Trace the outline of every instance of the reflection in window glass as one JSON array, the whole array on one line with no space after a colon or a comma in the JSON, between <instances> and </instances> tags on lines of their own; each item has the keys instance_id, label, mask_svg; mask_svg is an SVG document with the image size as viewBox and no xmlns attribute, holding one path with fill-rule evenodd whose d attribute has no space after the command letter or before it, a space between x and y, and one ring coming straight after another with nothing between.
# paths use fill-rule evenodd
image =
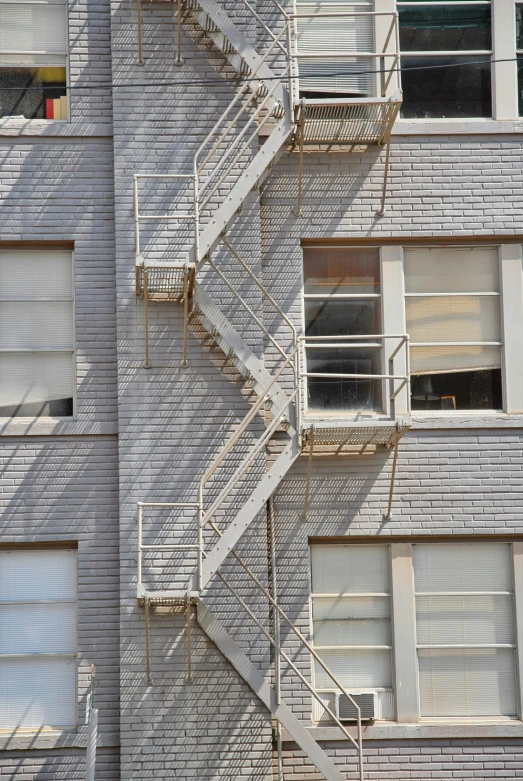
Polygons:
<instances>
[{"instance_id":1,"label":"reflection in window glass","mask_svg":"<svg viewBox=\"0 0 523 781\"><path fill-rule=\"evenodd\" d=\"M456 118L477 117L486 118L492 116L491 79L491 3L468 4L428 2L420 5L412 5L403 1L399 5L400 39L403 97L402 116L406 118Z\"/></svg>"}]
</instances>

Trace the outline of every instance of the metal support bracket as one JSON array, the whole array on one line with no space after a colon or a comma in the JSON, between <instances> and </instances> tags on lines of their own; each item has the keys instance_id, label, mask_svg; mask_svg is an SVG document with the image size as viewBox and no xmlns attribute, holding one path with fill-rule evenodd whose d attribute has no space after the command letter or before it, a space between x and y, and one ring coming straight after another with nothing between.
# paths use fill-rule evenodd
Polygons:
<instances>
[{"instance_id":1,"label":"metal support bracket","mask_svg":"<svg viewBox=\"0 0 523 781\"><path fill-rule=\"evenodd\" d=\"M189 309L189 296L190 278L191 272L188 265L186 265L184 271L183 293L184 311L183 341L183 353L182 366L187 367L187 343L188 331Z\"/></svg>"},{"instance_id":2,"label":"metal support bracket","mask_svg":"<svg viewBox=\"0 0 523 781\"><path fill-rule=\"evenodd\" d=\"M307 520L307 515L310 490L310 483L312 467L312 463L315 435L315 426L312 425L308 436L309 448L309 453L308 462L306 483L304 503L304 507L302 515L303 521Z\"/></svg>"},{"instance_id":3,"label":"metal support bracket","mask_svg":"<svg viewBox=\"0 0 523 781\"><path fill-rule=\"evenodd\" d=\"M304 148L305 126L305 121L306 111L305 100L302 100L300 104L299 116L297 123L297 131L296 131L299 143L299 163L298 184L297 205L295 211L296 216L301 216L302 185L303 181L303 162Z\"/></svg>"},{"instance_id":4,"label":"metal support bracket","mask_svg":"<svg viewBox=\"0 0 523 781\"><path fill-rule=\"evenodd\" d=\"M392 517L392 504L395 481L397 466L397 459L398 455L399 441L396 441L394 448L394 452L392 469L387 512L383 517L385 521L390 521Z\"/></svg>"},{"instance_id":5,"label":"metal support bracket","mask_svg":"<svg viewBox=\"0 0 523 781\"><path fill-rule=\"evenodd\" d=\"M176 66L181 66L184 62L181 56L182 47L181 44L182 15L182 0L177 0L177 52L175 62Z\"/></svg>"},{"instance_id":6,"label":"metal support bracket","mask_svg":"<svg viewBox=\"0 0 523 781\"><path fill-rule=\"evenodd\" d=\"M191 594L188 590L186 600L186 609L187 631L187 672L186 681L191 684L193 680L192 675L192 667L191 624Z\"/></svg>"},{"instance_id":7,"label":"metal support bracket","mask_svg":"<svg viewBox=\"0 0 523 781\"><path fill-rule=\"evenodd\" d=\"M377 213L379 217L383 216L385 212L385 206L387 191L388 175L389 171L390 155L390 148L391 138L389 134L386 144L386 150L384 172L384 176L383 180L381 202L379 211Z\"/></svg>"},{"instance_id":8,"label":"metal support bracket","mask_svg":"<svg viewBox=\"0 0 523 781\"><path fill-rule=\"evenodd\" d=\"M144 66L143 54L142 39L142 15L141 0L137 0L137 31L138 53L137 66Z\"/></svg>"},{"instance_id":9,"label":"metal support bracket","mask_svg":"<svg viewBox=\"0 0 523 781\"><path fill-rule=\"evenodd\" d=\"M144 305L144 315L145 337L145 359L143 364L144 368L148 369L152 367L149 358L149 300L148 277L148 268L144 264L143 271L143 283Z\"/></svg>"},{"instance_id":10,"label":"metal support bracket","mask_svg":"<svg viewBox=\"0 0 523 781\"><path fill-rule=\"evenodd\" d=\"M145 620L145 632L146 654L146 680L148 685L152 685L151 669L150 656L150 641L149 618L149 599L145 597L144 601L144 605L145 611L144 610Z\"/></svg>"}]
</instances>

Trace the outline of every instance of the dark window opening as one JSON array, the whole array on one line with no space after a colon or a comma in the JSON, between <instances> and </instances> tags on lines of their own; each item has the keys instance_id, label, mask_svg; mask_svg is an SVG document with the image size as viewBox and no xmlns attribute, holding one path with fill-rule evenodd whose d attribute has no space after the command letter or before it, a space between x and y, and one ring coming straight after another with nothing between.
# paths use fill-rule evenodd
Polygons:
<instances>
[{"instance_id":1,"label":"dark window opening","mask_svg":"<svg viewBox=\"0 0 523 781\"><path fill-rule=\"evenodd\" d=\"M21 417L28 417L32 418L41 417L73 417L73 398L65 398L42 402L33 402L8 405L0 407L0 417L12 418Z\"/></svg>"},{"instance_id":2,"label":"dark window opening","mask_svg":"<svg viewBox=\"0 0 523 781\"><path fill-rule=\"evenodd\" d=\"M413 410L425 410L429 411L448 410L502 409L502 390L501 369L497 369L457 372L411 376L411 401Z\"/></svg>"},{"instance_id":3,"label":"dark window opening","mask_svg":"<svg viewBox=\"0 0 523 781\"><path fill-rule=\"evenodd\" d=\"M10 67L0 66L0 117L19 116L29 119L67 119L66 76L66 69L62 67Z\"/></svg>"}]
</instances>

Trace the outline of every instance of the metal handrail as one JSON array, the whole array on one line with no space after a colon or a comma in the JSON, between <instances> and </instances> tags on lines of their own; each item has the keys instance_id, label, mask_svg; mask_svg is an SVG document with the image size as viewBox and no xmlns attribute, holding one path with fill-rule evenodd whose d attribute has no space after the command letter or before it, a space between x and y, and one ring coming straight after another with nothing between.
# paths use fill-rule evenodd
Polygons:
<instances>
[{"instance_id":1,"label":"metal handrail","mask_svg":"<svg viewBox=\"0 0 523 781\"><path fill-rule=\"evenodd\" d=\"M185 544L167 543L143 544L143 510L147 507L191 508L195 510L200 514L202 508L198 502L137 502L138 514L138 528L137 551L137 584L138 588L143 585L142 576L143 552L149 550L194 550L198 551L198 571L201 571L202 547L199 533L197 542Z\"/></svg>"}]
</instances>

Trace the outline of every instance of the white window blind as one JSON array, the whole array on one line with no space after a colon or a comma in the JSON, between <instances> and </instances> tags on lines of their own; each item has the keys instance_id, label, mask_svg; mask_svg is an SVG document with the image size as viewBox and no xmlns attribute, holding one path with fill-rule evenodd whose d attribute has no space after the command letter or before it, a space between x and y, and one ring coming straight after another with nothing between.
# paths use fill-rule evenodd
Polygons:
<instances>
[{"instance_id":1,"label":"white window blind","mask_svg":"<svg viewBox=\"0 0 523 781\"><path fill-rule=\"evenodd\" d=\"M372 58L354 56L359 52L370 53L374 51L374 25L372 16L342 15L351 12L365 12L374 10L372 2L364 2L356 4L345 4L335 0L316 0L311 2L296 2L296 12L299 16L296 21L296 46L299 59L300 91L313 91L356 94L366 95L371 93L373 62Z\"/></svg>"},{"instance_id":2,"label":"white window blind","mask_svg":"<svg viewBox=\"0 0 523 781\"><path fill-rule=\"evenodd\" d=\"M75 725L76 681L76 552L72 550L4 550L0 551L0 728L70 727Z\"/></svg>"},{"instance_id":3,"label":"white window blind","mask_svg":"<svg viewBox=\"0 0 523 781\"><path fill-rule=\"evenodd\" d=\"M67 33L67 4L62 0L38 0L9 2L0 0L0 64L8 65L21 64L52 65L64 65L68 48Z\"/></svg>"},{"instance_id":4,"label":"white window blind","mask_svg":"<svg viewBox=\"0 0 523 781\"><path fill-rule=\"evenodd\" d=\"M383 718L393 718L392 679L392 652L390 562L388 546L328 546L316 545L311 548L312 576L313 643L321 657L346 689L353 692L364 689L380 690L388 706L382 709ZM320 691L335 691L336 687L328 674L317 664L315 674L315 686Z\"/></svg>"},{"instance_id":5,"label":"white window blind","mask_svg":"<svg viewBox=\"0 0 523 781\"><path fill-rule=\"evenodd\" d=\"M411 341L411 370L413 374L433 374L501 368L501 326L498 248L437 247L432 248L409 248L404 251L405 265L406 314L407 328Z\"/></svg>"},{"instance_id":6,"label":"white window blind","mask_svg":"<svg viewBox=\"0 0 523 781\"><path fill-rule=\"evenodd\" d=\"M444 544L413 545L413 557L415 585L417 653L418 657L420 709L421 716L431 718L458 717L515 717L517 713L517 690L515 660L515 621L511 545L502 543L453 543Z\"/></svg>"},{"instance_id":7,"label":"white window blind","mask_svg":"<svg viewBox=\"0 0 523 781\"><path fill-rule=\"evenodd\" d=\"M0 407L36 403L72 398L74 394L74 326L72 256L70 251L44 250L11 251L3 249L0 253Z\"/></svg>"}]
</instances>

